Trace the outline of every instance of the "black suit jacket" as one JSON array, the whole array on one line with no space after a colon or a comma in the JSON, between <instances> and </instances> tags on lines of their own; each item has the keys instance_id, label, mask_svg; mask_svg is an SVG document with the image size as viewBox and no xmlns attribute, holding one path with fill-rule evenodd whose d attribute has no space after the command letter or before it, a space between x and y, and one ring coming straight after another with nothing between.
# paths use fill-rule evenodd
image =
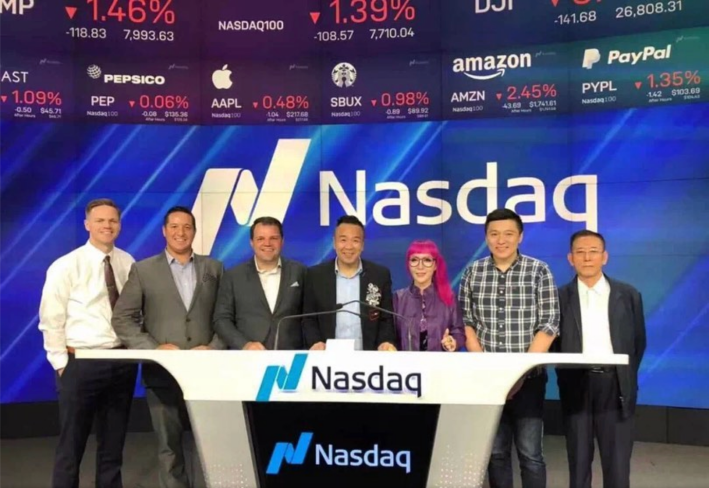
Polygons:
<instances>
[{"instance_id":1,"label":"black suit jacket","mask_svg":"<svg viewBox=\"0 0 709 488\"><path fill-rule=\"evenodd\" d=\"M305 290L303 313L308 313L335 310L336 304L336 285L335 260L329 260L308 269L308 277ZM379 345L385 342L396 344L396 339L393 318L390 314L379 312L375 318L365 306L361 304L363 350L376 350ZM362 266L363 270L360 276L360 301L366 301L368 285L373 284L378 288L381 294L381 300L378 306L389 311L393 310L392 297L392 282L390 272L387 268L362 259ZM306 348L309 348L317 342L324 342L328 339L334 339L336 332L336 314L303 318L303 328Z\"/></svg>"},{"instance_id":2,"label":"black suit jacket","mask_svg":"<svg viewBox=\"0 0 709 488\"><path fill-rule=\"evenodd\" d=\"M609 312L610 335L614 353L629 355L629 366L617 366L617 373L620 393L619 402L623 414L626 418L634 413L637 400L637 378L638 370L646 348L646 334L642 298L639 292L631 285L605 277L610 285ZM565 353L582 353L582 330L580 302L577 277L559 290L560 307L561 311L560 334L553 347L553 351ZM562 408L567 411L574 411L583 407L582 400L587 379L587 370L558 368L557 375Z\"/></svg>"},{"instance_id":3,"label":"black suit jacket","mask_svg":"<svg viewBox=\"0 0 709 488\"><path fill-rule=\"evenodd\" d=\"M281 257L281 276L277 300L272 314L268 303L253 258L226 271L221 280L214 313L214 328L231 349L241 350L247 342L260 342L268 349L274 349L277 324L284 316L302 314L302 304L307 268L302 263ZM277 349L303 349L301 319L288 319L281 323Z\"/></svg>"}]
</instances>

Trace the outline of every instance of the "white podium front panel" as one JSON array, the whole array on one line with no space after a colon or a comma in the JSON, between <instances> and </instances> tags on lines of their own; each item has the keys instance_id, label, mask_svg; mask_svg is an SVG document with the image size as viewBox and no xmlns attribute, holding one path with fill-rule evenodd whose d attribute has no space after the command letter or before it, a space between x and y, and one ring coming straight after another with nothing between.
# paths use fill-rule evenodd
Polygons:
<instances>
[{"instance_id":1,"label":"white podium front panel","mask_svg":"<svg viewBox=\"0 0 709 488\"><path fill-rule=\"evenodd\" d=\"M506 396L515 382L531 369L540 365L557 365L583 367L598 365L625 365L629 359L623 355L455 353L320 351L305 352L287 351L207 351L77 350L77 359L106 359L158 362L175 377L183 390L209 487L246 487L267 486L285 471L298 469L325 470L324 464L332 460L325 448L318 443L318 432L304 432L297 438L284 439L273 446L273 453L260 477L244 402L293 402L383 404L441 405L426 482L413 480L404 486L449 487L481 487L483 482L492 444ZM342 471L364 469L376 472L378 468L362 460L359 466L343 452L340 458ZM376 456L382 472L404 463L406 455L393 453L382 462L378 450ZM411 458L410 463L422 462Z\"/></svg>"}]
</instances>

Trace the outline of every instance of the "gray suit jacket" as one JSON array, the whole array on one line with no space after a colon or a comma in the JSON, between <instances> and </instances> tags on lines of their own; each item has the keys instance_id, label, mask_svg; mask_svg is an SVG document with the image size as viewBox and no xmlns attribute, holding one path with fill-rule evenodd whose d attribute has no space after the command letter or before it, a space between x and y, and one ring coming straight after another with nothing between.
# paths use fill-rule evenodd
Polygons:
<instances>
[{"instance_id":1,"label":"gray suit jacket","mask_svg":"<svg viewBox=\"0 0 709 488\"><path fill-rule=\"evenodd\" d=\"M226 271L220 285L214 317L214 329L230 348L241 350L247 342L260 342L268 349L274 349L277 324L281 318L302 313L304 283L306 278L307 267L301 263L281 257L281 277L276 305L272 314L263 290L253 258ZM281 324L277 349L303 349L303 344L301 319L287 319Z\"/></svg>"},{"instance_id":2,"label":"gray suit jacket","mask_svg":"<svg viewBox=\"0 0 709 488\"><path fill-rule=\"evenodd\" d=\"M186 309L173 278L165 252L135 263L131 268L128 280L124 287L113 311L112 324L118 336L126 347L133 349L156 349L160 344L171 343L183 349L190 349L197 346L206 345L216 349L223 349L224 345L212 328L212 318L219 282L223 273L223 263L206 256L194 255L194 261L196 276L196 285L191 305ZM163 368L156 364L143 364L143 379L146 386L171 386L175 381Z\"/></svg>"}]
</instances>

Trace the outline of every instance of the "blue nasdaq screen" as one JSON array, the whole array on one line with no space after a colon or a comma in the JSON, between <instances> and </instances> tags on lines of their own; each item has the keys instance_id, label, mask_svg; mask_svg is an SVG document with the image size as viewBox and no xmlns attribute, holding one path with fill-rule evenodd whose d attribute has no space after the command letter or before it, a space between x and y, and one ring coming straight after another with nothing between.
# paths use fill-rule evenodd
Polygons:
<instances>
[{"instance_id":1,"label":"blue nasdaq screen","mask_svg":"<svg viewBox=\"0 0 709 488\"><path fill-rule=\"evenodd\" d=\"M639 289L644 301L648 346L639 373L639 404L709 409L709 314L709 233L705 209L709 207L709 5L705 0L321 0L252 2L228 0L103 0L69 1L12 0L0 2L0 401L5 404L56 400L55 378L38 329L39 304L48 265L87 241L83 207L93 198L113 198L123 210L122 230L116 244L139 260L163 251L162 218L170 206L185 205L199 214L194 251L221 260L227 268L250 259L249 224L266 210L284 221L284 255L311 265L334 257L332 233L339 216L354 214L367 224L364 257L390 267L395 290L410 284L404 254L412 240L433 239L443 251L455 290L467 265L488 254L483 227L486 214L500 206L516 210L526 224L520 252L547 261L559 287L574 277L567 258L570 234L585 228L604 234L609 255L606 273ZM308 452L305 462L331 459L326 432L296 428L272 436L259 452L261 465L277 470L288 459L273 452L275 445ZM406 457L395 450L376 457L392 463L393 483L406 468ZM363 444L333 447L362 455L373 447ZM547 397L556 398L556 386L550 380ZM430 446L418 446L423 457Z\"/></svg>"}]
</instances>

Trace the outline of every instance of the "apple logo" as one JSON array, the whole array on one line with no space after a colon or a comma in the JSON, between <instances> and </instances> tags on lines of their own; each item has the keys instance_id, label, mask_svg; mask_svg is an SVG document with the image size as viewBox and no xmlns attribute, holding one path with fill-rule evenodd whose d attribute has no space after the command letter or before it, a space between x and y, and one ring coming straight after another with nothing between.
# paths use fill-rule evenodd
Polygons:
<instances>
[{"instance_id":1,"label":"apple logo","mask_svg":"<svg viewBox=\"0 0 709 488\"><path fill-rule=\"evenodd\" d=\"M218 69L213 72L212 77L212 81L215 88L220 89L229 89L233 83L230 77L233 72L228 69L228 65L225 64L222 69Z\"/></svg>"}]
</instances>

